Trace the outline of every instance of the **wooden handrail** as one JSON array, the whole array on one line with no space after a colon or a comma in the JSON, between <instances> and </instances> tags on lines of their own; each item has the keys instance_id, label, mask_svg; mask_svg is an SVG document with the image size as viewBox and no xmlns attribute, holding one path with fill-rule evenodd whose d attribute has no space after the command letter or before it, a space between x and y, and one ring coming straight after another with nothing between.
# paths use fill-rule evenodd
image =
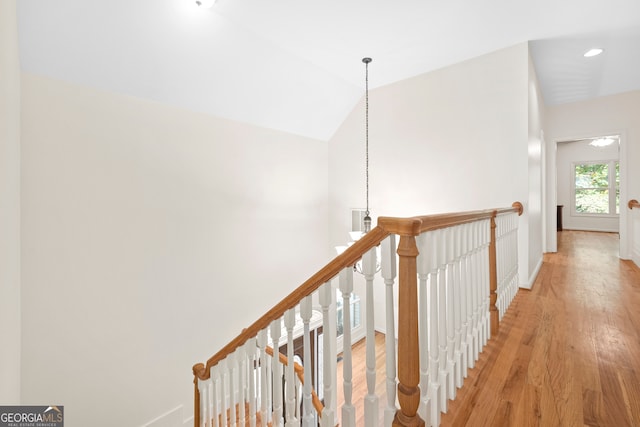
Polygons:
<instances>
[{"instance_id":1,"label":"wooden handrail","mask_svg":"<svg viewBox=\"0 0 640 427\"><path fill-rule=\"evenodd\" d=\"M633 200L629 200L628 205L629 209L631 209L635 208L640 209L640 202L637 201L639 200L631 199Z\"/></svg>"},{"instance_id":2,"label":"wooden handrail","mask_svg":"<svg viewBox=\"0 0 640 427\"><path fill-rule=\"evenodd\" d=\"M472 222L484 219L488 219L493 216L512 212L516 212L521 216L523 212L523 205L519 202L514 202L511 208L490 209L456 213L449 213L424 216L420 216L409 218L404 218L380 217L377 224L381 226L390 233L394 233L399 235L416 236L422 233Z\"/></svg>"}]
</instances>

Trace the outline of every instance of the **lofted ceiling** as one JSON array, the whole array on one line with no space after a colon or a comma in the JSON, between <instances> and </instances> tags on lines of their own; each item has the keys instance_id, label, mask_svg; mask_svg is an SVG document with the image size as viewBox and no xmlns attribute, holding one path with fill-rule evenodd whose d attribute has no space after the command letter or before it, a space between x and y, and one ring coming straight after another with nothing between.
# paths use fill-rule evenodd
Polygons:
<instances>
[{"instance_id":1,"label":"lofted ceiling","mask_svg":"<svg viewBox=\"0 0 640 427\"><path fill-rule=\"evenodd\" d=\"M153 100L196 111L327 141L364 94L364 55L374 58L370 66L370 88L375 88L523 42L531 41L531 52L547 105L578 101L594 97L640 89L640 0L529 0L453 0L449 1L415 0L382 1L378 0L218 0L212 9L200 9L193 0L17 0L21 67L24 71L110 91ZM598 57L585 58L581 55L590 47L602 47L606 51Z\"/></svg>"}]
</instances>

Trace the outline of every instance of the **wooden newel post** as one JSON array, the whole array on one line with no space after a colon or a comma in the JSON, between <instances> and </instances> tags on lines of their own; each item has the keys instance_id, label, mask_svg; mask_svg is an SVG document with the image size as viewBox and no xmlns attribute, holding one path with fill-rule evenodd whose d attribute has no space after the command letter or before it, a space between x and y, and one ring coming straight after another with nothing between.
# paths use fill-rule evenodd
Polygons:
<instances>
[{"instance_id":1,"label":"wooden newel post","mask_svg":"<svg viewBox=\"0 0 640 427\"><path fill-rule=\"evenodd\" d=\"M398 334L398 397L400 408L396 412L393 422L393 426L425 426L424 422L417 413L420 399L419 379L420 381L419 353L417 279L417 264L416 260L418 253L415 236L401 236L397 252L399 256L399 295Z\"/></svg>"},{"instance_id":2,"label":"wooden newel post","mask_svg":"<svg viewBox=\"0 0 640 427\"><path fill-rule=\"evenodd\" d=\"M496 221L497 211L494 211L491 217L490 224L489 264L490 286L490 320L491 336L495 336L498 332L499 328L499 313L496 305L497 301L497 265L496 242Z\"/></svg>"}]
</instances>

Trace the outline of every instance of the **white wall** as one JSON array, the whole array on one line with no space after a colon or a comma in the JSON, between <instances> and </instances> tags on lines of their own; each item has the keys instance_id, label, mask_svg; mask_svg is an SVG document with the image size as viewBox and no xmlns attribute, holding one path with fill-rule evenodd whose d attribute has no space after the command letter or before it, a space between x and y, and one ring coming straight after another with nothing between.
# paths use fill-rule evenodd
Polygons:
<instances>
[{"instance_id":1,"label":"white wall","mask_svg":"<svg viewBox=\"0 0 640 427\"><path fill-rule=\"evenodd\" d=\"M619 228L619 221L617 217L589 217L576 215L573 209L573 201L571 195L571 189L573 177L573 166L575 162L616 160L619 158L618 145L614 144L607 147L594 147L589 145L589 141L576 141L557 144L557 197L558 205L563 205L563 228L568 229L597 231L618 232Z\"/></svg>"},{"instance_id":2,"label":"white wall","mask_svg":"<svg viewBox=\"0 0 640 427\"><path fill-rule=\"evenodd\" d=\"M640 164L640 99L640 90L581 102L548 107L547 112L548 116L547 151L547 165L556 165L556 141L576 140L580 138L611 134L621 134L620 158L621 178L621 204L626 205L629 199L640 199L640 169L636 165ZM623 208L620 213L620 256L625 259L630 257L630 249L635 245L628 209ZM556 250L556 237L555 227L549 227L547 237L551 250ZM555 206L549 207L546 212L549 223L555 226ZM546 179L555 181L555 167L548 167Z\"/></svg>"},{"instance_id":3,"label":"white wall","mask_svg":"<svg viewBox=\"0 0 640 427\"><path fill-rule=\"evenodd\" d=\"M193 393L191 365L206 360L327 261L327 143L215 118L129 97L106 93L24 73L22 77L23 127L22 184L23 340L22 370L23 402L65 405L68 426L139 426L183 404L186 418L192 415Z\"/></svg>"},{"instance_id":4,"label":"white wall","mask_svg":"<svg viewBox=\"0 0 640 427\"><path fill-rule=\"evenodd\" d=\"M528 189L527 220L524 224L528 228L528 240L523 248L523 242L519 242L519 249L527 251L528 255L527 264L527 274L524 278L527 282L521 282L521 286L531 289L542 263L543 257L543 223L542 219L543 189L542 165L545 111L545 107L532 59L528 55Z\"/></svg>"},{"instance_id":5,"label":"white wall","mask_svg":"<svg viewBox=\"0 0 640 427\"><path fill-rule=\"evenodd\" d=\"M16 0L1 0L0 5L0 404L20 404L20 358L21 336L20 284L20 70L17 41Z\"/></svg>"},{"instance_id":6,"label":"white wall","mask_svg":"<svg viewBox=\"0 0 640 427\"><path fill-rule=\"evenodd\" d=\"M404 216L508 206L517 200L525 204L525 214L521 219L521 228L527 230L529 193L528 118L528 49L525 43L516 46L370 91L370 191L372 216ZM364 154L364 104L362 100L329 143L330 244L335 245L344 244L350 225L350 209L365 207ZM520 236L522 248L520 255L521 283L528 283L528 231ZM370 80L375 80L376 57L369 66ZM383 307L376 308L376 317L384 317Z\"/></svg>"}]
</instances>

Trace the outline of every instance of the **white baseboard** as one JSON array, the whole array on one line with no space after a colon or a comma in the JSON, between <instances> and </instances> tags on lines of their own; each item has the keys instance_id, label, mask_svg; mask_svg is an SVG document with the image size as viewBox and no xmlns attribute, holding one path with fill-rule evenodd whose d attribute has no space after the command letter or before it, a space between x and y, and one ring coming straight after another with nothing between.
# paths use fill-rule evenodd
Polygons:
<instances>
[{"instance_id":1,"label":"white baseboard","mask_svg":"<svg viewBox=\"0 0 640 427\"><path fill-rule=\"evenodd\" d=\"M536 280L543 263L543 257L541 256L534 270L530 276L527 284L520 284L519 287L525 289L532 289L532 287Z\"/></svg>"},{"instance_id":2,"label":"white baseboard","mask_svg":"<svg viewBox=\"0 0 640 427\"><path fill-rule=\"evenodd\" d=\"M578 231L597 232L616 233L620 233L618 229L604 229L598 228L578 227L573 228L567 227L563 227L563 230L572 231Z\"/></svg>"}]
</instances>

